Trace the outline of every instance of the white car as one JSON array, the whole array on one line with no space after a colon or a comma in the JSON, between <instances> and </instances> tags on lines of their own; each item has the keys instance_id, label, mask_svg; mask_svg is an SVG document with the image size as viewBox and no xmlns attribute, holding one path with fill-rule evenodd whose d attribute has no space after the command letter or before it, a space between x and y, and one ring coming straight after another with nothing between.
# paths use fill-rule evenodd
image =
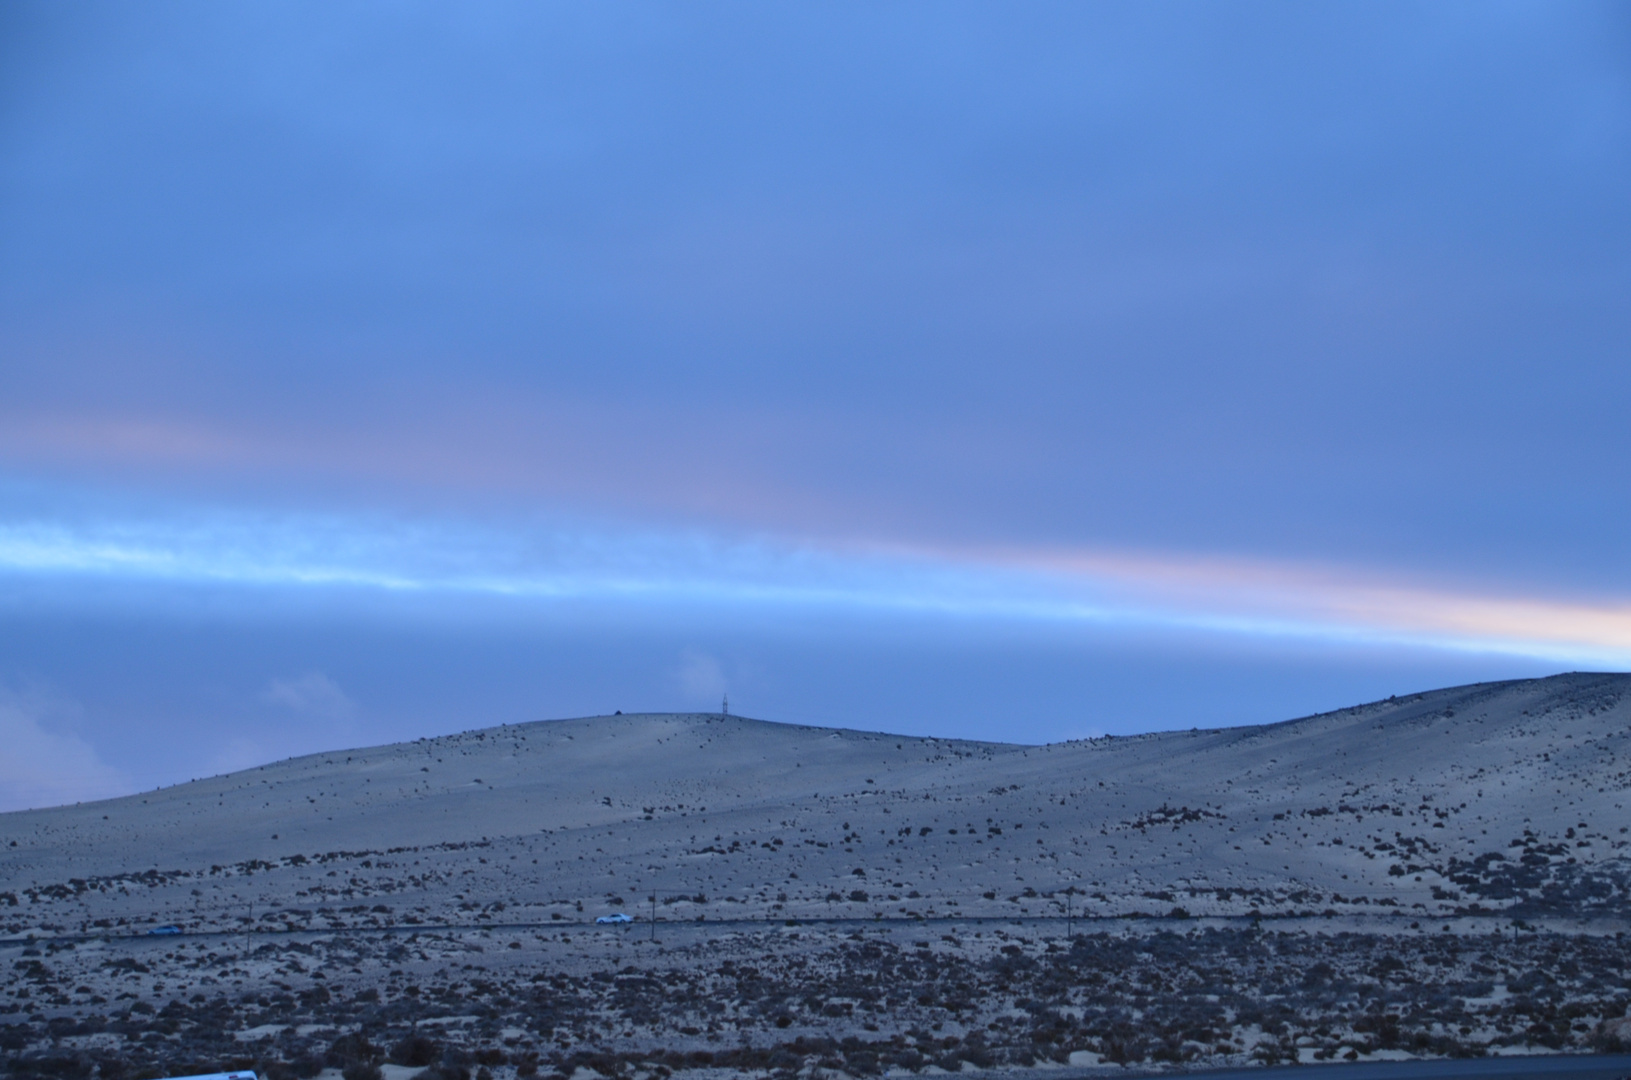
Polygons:
<instances>
[{"instance_id":1,"label":"white car","mask_svg":"<svg viewBox=\"0 0 1631 1080\"><path fill-rule=\"evenodd\" d=\"M633 923L634 919L630 915L623 913L616 913L608 915L600 916L595 920L597 924L603 924L612 925Z\"/></svg>"}]
</instances>

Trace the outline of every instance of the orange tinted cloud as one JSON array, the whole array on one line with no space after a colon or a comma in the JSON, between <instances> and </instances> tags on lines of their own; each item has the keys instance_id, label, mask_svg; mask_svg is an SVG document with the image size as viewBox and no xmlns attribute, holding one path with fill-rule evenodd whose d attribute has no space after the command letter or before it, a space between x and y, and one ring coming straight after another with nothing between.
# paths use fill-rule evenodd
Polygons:
<instances>
[{"instance_id":1,"label":"orange tinted cloud","mask_svg":"<svg viewBox=\"0 0 1631 1080\"><path fill-rule=\"evenodd\" d=\"M1269 628L1278 626L1420 641L1467 648L1485 647L1544 655L1598 657L1624 663L1631 657L1631 601L1588 603L1573 599L1463 591L1393 580L1382 572L1259 561L1085 552L1007 552L987 554L989 560L1050 575L1118 601L1205 620L1232 621Z\"/></svg>"},{"instance_id":2,"label":"orange tinted cloud","mask_svg":"<svg viewBox=\"0 0 1631 1080\"><path fill-rule=\"evenodd\" d=\"M633 543L612 528L585 543L606 557L599 565L506 567L495 573L475 551L462 563L459 588L509 595L591 594L615 578L625 591L688 594L744 602L824 603L1202 629L1212 632L1395 642L1427 647L1497 651L1583 663L1631 666L1631 603L1436 586L1388 572L1281 562L1086 550L909 548L876 545L864 534L863 507L825 504L818 492L779 482L774 469L744 449L764 440L739 426L701 440L677 439L665 456L617 445L627 425L658 423L635 407L616 410L534 403L459 412L409 436L399 417L350 431L318 426L304 439L292 433L158 419L87 415L13 419L0 426L0 453L16 458L154 470L317 473L444 487L503 491L543 505L618 505L654 514L714 517L716 545L699 562L691 535L644 533L638 572L621 563ZM88 547L69 530L61 543L10 537L13 568L87 565L162 566L185 578L189 566L222 565L209 542L120 547L103 537ZM404 565L302 566L268 550L261 565L287 566L289 580L408 584L422 580L409 554ZM741 543L727 537L731 520L786 534L821 518L854 541ZM239 572L231 568L205 576L229 580ZM427 587L449 588L448 580L426 581Z\"/></svg>"}]
</instances>

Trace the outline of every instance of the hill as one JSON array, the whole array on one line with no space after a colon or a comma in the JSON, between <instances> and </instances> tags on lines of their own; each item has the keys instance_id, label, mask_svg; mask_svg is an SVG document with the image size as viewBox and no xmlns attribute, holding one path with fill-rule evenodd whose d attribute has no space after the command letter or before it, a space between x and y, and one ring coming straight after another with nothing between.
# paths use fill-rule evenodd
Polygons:
<instances>
[{"instance_id":1,"label":"hill","mask_svg":"<svg viewBox=\"0 0 1631 1080\"><path fill-rule=\"evenodd\" d=\"M1191 1066L1624 1050L1631 1039L1631 977L1625 966L1631 676L1578 674L1440 690L1267 726L1022 747L794 726L716 715L618 716L544 722L302 758L109 802L0 815L0 1072L32 1080L125 1080L252 1067L271 1080L659 1080L682 1068L703 1079L839 1080L883 1073ZM624 910L636 925L597 925L595 917Z\"/></svg>"},{"instance_id":2,"label":"hill","mask_svg":"<svg viewBox=\"0 0 1631 1080\"><path fill-rule=\"evenodd\" d=\"M369 749L314 755L128 798L0 816L0 890L34 899L12 916L75 930L109 919L170 921L195 929L234 924L251 898L260 910L386 905L428 921L448 921L471 904L504 903L514 919L547 919L556 911L603 911L655 890L671 918L1044 914L1063 911L1062 889L1079 890L1074 909L1094 914L1377 912L1625 913L1631 772L1631 676L1576 674L1434 691L1268 726L1155 734L1028 747L783 725L715 714L612 716L508 726ZM144 878L140 901L117 882Z\"/></svg>"}]
</instances>

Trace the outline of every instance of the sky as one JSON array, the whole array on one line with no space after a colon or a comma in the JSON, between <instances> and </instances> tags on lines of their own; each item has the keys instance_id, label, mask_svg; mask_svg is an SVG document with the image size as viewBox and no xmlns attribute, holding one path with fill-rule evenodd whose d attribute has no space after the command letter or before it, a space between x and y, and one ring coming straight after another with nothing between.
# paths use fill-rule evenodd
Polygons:
<instances>
[{"instance_id":1,"label":"sky","mask_svg":"<svg viewBox=\"0 0 1631 1080\"><path fill-rule=\"evenodd\" d=\"M1617 3L355 3L17 2L0 7L0 757L0 810L106 797L305 753L511 722L622 711L719 710L781 721L1027 742L1279 720L1445 684L1631 667L1631 301L1631 9Z\"/></svg>"}]
</instances>

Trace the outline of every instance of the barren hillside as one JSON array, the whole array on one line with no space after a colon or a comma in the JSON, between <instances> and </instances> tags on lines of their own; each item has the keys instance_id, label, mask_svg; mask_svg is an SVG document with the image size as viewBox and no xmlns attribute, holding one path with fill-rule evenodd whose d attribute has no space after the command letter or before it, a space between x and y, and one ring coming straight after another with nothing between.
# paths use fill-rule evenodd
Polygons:
<instances>
[{"instance_id":1,"label":"barren hillside","mask_svg":"<svg viewBox=\"0 0 1631 1080\"><path fill-rule=\"evenodd\" d=\"M284 762L131 798L0 817L0 1064L16 1078L124 1080L251 1066L275 1080L473 1080L658 1080L681 1068L707 1079L837 1080L893 1072L1148 1067L1619 1050L1631 1040L1631 971L1626 954L1630 676L1570 675L1436 691L1271 726L1024 747L788 726L717 715L617 716L530 724ZM634 914L634 926L595 925L613 910Z\"/></svg>"},{"instance_id":2,"label":"barren hillside","mask_svg":"<svg viewBox=\"0 0 1631 1080\"><path fill-rule=\"evenodd\" d=\"M790 726L719 715L635 715L543 722L298 759L109 802L0 816L0 889L19 901L0 913L15 931L171 922L189 929L236 927L249 913L317 926L414 918L438 922L501 902L511 922L606 911L655 892L665 919L1062 914L1068 888L1073 909L1093 914L1381 913L1625 913L1631 771L1631 676L1569 675L1543 680L1457 687L1262 727L1168 733L1029 747Z\"/></svg>"}]
</instances>

